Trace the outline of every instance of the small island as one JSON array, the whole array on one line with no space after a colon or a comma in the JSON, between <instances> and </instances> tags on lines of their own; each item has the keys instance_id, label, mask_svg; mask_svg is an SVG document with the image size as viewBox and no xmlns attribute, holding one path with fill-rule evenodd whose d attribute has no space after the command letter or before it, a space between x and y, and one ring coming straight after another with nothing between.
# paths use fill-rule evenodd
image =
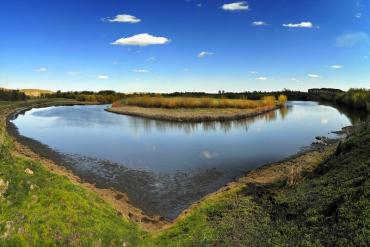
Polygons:
<instances>
[{"instance_id":1,"label":"small island","mask_svg":"<svg viewBox=\"0 0 370 247\"><path fill-rule=\"evenodd\" d=\"M174 97L152 96L133 96L114 102L111 107L105 110L114 113L135 116L143 117L151 119L182 122L218 121L237 120L262 114L276 109L285 105L287 98L284 94L277 97L273 96L264 96L259 100L237 99L216 98L206 97Z\"/></svg>"}]
</instances>

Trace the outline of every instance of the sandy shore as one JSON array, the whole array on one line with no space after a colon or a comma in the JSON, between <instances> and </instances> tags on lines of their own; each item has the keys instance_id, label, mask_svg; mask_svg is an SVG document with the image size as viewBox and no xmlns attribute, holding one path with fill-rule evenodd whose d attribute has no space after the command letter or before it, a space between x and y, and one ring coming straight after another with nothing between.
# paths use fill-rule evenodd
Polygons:
<instances>
[{"instance_id":1,"label":"sandy shore","mask_svg":"<svg viewBox=\"0 0 370 247\"><path fill-rule=\"evenodd\" d=\"M120 107L115 107L107 108L106 111L119 114L142 117L151 119L160 120L182 122L196 122L213 121L217 121L238 120L260 115L277 109L281 106L266 107L251 109L222 108L197 108L193 109L183 108L174 109L158 108L148 108L133 106L122 106Z\"/></svg>"}]
</instances>

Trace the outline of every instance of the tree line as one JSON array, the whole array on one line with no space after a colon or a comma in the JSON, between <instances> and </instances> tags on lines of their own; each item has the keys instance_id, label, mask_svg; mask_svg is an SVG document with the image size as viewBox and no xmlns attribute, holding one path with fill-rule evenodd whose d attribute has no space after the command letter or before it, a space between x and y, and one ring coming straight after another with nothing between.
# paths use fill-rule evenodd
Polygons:
<instances>
[{"instance_id":1,"label":"tree line","mask_svg":"<svg viewBox=\"0 0 370 247\"><path fill-rule=\"evenodd\" d=\"M26 100L27 98L26 94L25 93L18 90L12 90L0 88L0 100L9 101L17 101Z\"/></svg>"},{"instance_id":2,"label":"tree line","mask_svg":"<svg viewBox=\"0 0 370 247\"><path fill-rule=\"evenodd\" d=\"M102 103L112 103L130 97L181 97L206 98L227 99L240 99L259 100L267 96L275 96L277 99L280 95L284 95L290 100L299 100L304 101L311 100L332 102L339 105L356 109L370 111L370 90L365 88L355 89L351 89L346 92L337 89L323 88L318 89L311 89L307 92L296 91L286 89L279 91L273 91L271 92L263 91L227 92L223 90L219 90L218 93L194 92L153 93L135 93L127 94L116 92L112 90L104 90L96 92L92 91L72 91L62 92L62 91L43 93L42 90L37 98L67 98L82 101ZM0 100L15 101L24 100L35 97L19 90L12 90L0 88Z\"/></svg>"}]
</instances>

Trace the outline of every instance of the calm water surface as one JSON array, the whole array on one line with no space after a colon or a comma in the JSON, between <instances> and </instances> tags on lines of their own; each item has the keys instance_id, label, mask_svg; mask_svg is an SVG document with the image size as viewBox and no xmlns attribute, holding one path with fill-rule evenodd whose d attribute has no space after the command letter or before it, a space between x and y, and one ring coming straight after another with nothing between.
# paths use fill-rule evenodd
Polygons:
<instances>
[{"instance_id":1,"label":"calm water surface","mask_svg":"<svg viewBox=\"0 0 370 247\"><path fill-rule=\"evenodd\" d=\"M50 107L31 110L13 120L21 135L31 138L45 144L63 156L63 164L87 181L95 183L100 187L113 187L128 194L132 202L150 214L158 214L170 220L175 217L190 204L206 194L243 175L247 171L267 163L280 160L296 153L311 144L316 136L334 136L329 132L339 130L345 126L351 125L349 118L334 108L311 102L289 102L288 107L260 116L240 121L201 123L175 123L114 114L103 110L108 106L70 106Z\"/></svg>"}]
</instances>

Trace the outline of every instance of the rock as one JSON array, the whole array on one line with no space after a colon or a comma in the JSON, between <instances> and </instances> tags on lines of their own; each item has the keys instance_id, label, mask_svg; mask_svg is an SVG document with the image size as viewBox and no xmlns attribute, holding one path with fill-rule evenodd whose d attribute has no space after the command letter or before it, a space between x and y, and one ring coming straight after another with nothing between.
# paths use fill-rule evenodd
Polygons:
<instances>
[{"instance_id":1,"label":"rock","mask_svg":"<svg viewBox=\"0 0 370 247\"><path fill-rule=\"evenodd\" d=\"M9 182L2 179L0 179L0 196L4 196L2 195L5 194L8 188L9 184Z\"/></svg>"},{"instance_id":2,"label":"rock","mask_svg":"<svg viewBox=\"0 0 370 247\"><path fill-rule=\"evenodd\" d=\"M30 184L30 190L34 190L37 186L33 184Z\"/></svg>"},{"instance_id":3,"label":"rock","mask_svg":"<svg viewBox=\"0 0 370 247\"><path fill-rule=\"evenodd\" d=\"M5 238L5 239L9 237L12 233L14 230L13 221L7 221L5 225L5 227L3 235L2 234L1 238Z\"/></svg>"},{"instance_id":4,"label":"rock","mask_svg":"<svg viewBox=\"0 0 370 247\"><path fill-rule=\"evenodd\" d=\"M29 175L33 175L34 173L31 169L27 168L25 169L25 173Z\"/></svg>"},{"instance_id":5,"label":"rock","mask_svg":"<svg viewBox=\"0 0 370 247\"><path fill-rule=\"evenodd\" d=\"M32 197L32 202L36 203L38 201L38 197L36 195L32 195L31 199Z\"/></svg>"}]
</instances>

